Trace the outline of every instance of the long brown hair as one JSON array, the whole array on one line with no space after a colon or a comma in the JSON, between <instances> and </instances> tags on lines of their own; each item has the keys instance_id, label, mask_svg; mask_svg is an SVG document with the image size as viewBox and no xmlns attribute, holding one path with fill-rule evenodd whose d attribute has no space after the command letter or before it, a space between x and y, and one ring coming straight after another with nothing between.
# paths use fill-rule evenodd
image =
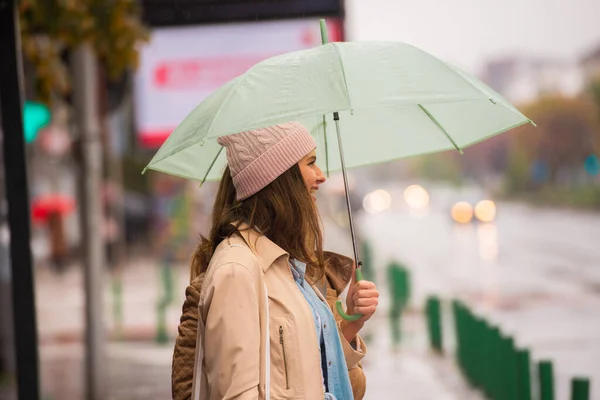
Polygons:
<instances>
[{"instance_id":1,"label":"long brown hair","mask_svg":"<svg viewBox=\"0 0 600 400\"><path fill-rule=\"evenodd\" d=\"M225 168L218 190L213 208L211 229L208 237L201 236L201 240L193 255L191 265L191 280L206 270L217 246L223 240L237 233L241 223L246 223L289 253L291 259L296 259L307 263L307 275L317 279L323 276L324 262L321 225L317 208L303 180L299 166L295 164L267 186L257 193L242 201L236 201L236 192L230 172L229 167Z\"/></svg>"}]
</instances>

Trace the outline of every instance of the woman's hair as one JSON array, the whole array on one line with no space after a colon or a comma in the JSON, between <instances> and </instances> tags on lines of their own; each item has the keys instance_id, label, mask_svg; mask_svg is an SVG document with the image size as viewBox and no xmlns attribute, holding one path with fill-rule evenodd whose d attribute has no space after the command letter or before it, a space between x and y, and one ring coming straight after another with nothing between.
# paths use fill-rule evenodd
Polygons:
<instances>
[{"instance_id":1,"label":"woman's hair","mask_svg":"<svg viewBox=\"0 0 600 400\"><path fill-rule=\"evenodd\" d=\"M323 276L324 266L324 259L322 247L322 234L320 220L317 208L303 180L299 166L295 164L264 188L247 199L240 201L236 200L236 192L230 172L229 167L226 168L220 183L213 208L211 229L208 237L201 236L201 240L193 255L191 265L191 279L206 271L217 246L225 239L237 233L240 224L245 223L275 243L289 254L291 259L296 259L307 263L307 275L319 280Z\"/></svg>"}]
</instances>

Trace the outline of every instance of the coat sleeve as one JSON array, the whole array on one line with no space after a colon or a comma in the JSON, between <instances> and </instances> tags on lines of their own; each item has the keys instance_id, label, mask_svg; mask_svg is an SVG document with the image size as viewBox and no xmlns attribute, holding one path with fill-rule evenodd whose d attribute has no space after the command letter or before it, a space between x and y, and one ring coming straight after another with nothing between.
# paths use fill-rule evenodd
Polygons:
<instances>
[{"instance_id":1,"label":"coat sleeve","mask_svg":"<svg viewBox=\"0 0 600 400\"><path fill-rule=\"evenodd\" d=\"M260 324L258 295L255 281L251 272L246 266L236 263L227 263L217 267L205 288L205 296L203 300L203 309L208 310L205 319L204 351L205 359L205 370L210 390L210 399L236 400L257 399L260 374Z\"/></svg>"},{"instance_id":2,"label":"coat sleeve","mask_svg":"<svg viewBox=\"0 0 600 400\"><path fill-rule=\"evenodd\" d=\"M172 396L173 400L187 400L191 398L194 366L198 316L198 305L200 294L200 290L202 283L202 277L196 278L186 289L185 293L186 297L182 308L182 312L173 354L171 384L172 382Z\"/></svg>"},{"instance_id":3,"label":"coat sleeve","mask_svg":"<svg viewBox=\"0 0 600 400\"><path fill-rule=\"evenodd\" d=\"M347 341L343 334L341 326L341 320L337 320L337 324L345 359L349 370L357 366L360 361L364 358L367 352L366 345L360 335L357 334L355 339L350 343Z\"/></svg>"}]
</instances>

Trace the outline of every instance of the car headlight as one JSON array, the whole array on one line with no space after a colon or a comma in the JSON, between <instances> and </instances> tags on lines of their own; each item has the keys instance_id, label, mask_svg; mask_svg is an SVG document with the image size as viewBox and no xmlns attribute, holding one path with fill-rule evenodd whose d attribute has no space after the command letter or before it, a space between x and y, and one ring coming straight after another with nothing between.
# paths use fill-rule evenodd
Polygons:
<instances>
[{"instance_id":1,"label":"car headlight","mask_svg":"<svg viewBox=\"0 0 600 400\"><path fill-rule=\"evenodd\" d=\"M482 200L477 203L474 210L475 216L479 221L484 222L490 222L494 221L496 214L496 206L494 202L490 200Z\"/></svg>"},{"instance_id":2,"label":"car headlight","mask_svg":"<svg viewBox=\"0 0 600 400\"><path fill-rule=\"evenodd\" d=\"M465 201L459 201L453 205L451 211L451 215L454 221L458 223L468 223L472 221L473 215L473 208L471 204Z\"/></svg>"}]
</instances>

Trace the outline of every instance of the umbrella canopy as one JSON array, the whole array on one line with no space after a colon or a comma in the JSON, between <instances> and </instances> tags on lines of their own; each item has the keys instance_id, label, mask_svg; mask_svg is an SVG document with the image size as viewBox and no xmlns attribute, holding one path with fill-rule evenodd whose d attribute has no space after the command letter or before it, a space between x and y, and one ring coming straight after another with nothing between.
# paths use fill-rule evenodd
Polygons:
<instances>
[{"instance_id":1,"label":"umbrella canopy","mask_svg":"<svg viewBox=\"0 0 600 400\"><path fill-rule=\"evenodd\" d=\"M327 173L342 169L332 112L339 113L346 167L357 167L412 156L452 149L461 149L509 129L531 121L498 94L471 75L408 44L396 42L348 42L325 44L316 48L280 55L258 63L245 73L224 85L193 110L174 131L149 163L148 168L199 181L219 179L226 161L217 137L294 120L303 123L317 140L320 163Z\"/></svg>"}]
</instances>

